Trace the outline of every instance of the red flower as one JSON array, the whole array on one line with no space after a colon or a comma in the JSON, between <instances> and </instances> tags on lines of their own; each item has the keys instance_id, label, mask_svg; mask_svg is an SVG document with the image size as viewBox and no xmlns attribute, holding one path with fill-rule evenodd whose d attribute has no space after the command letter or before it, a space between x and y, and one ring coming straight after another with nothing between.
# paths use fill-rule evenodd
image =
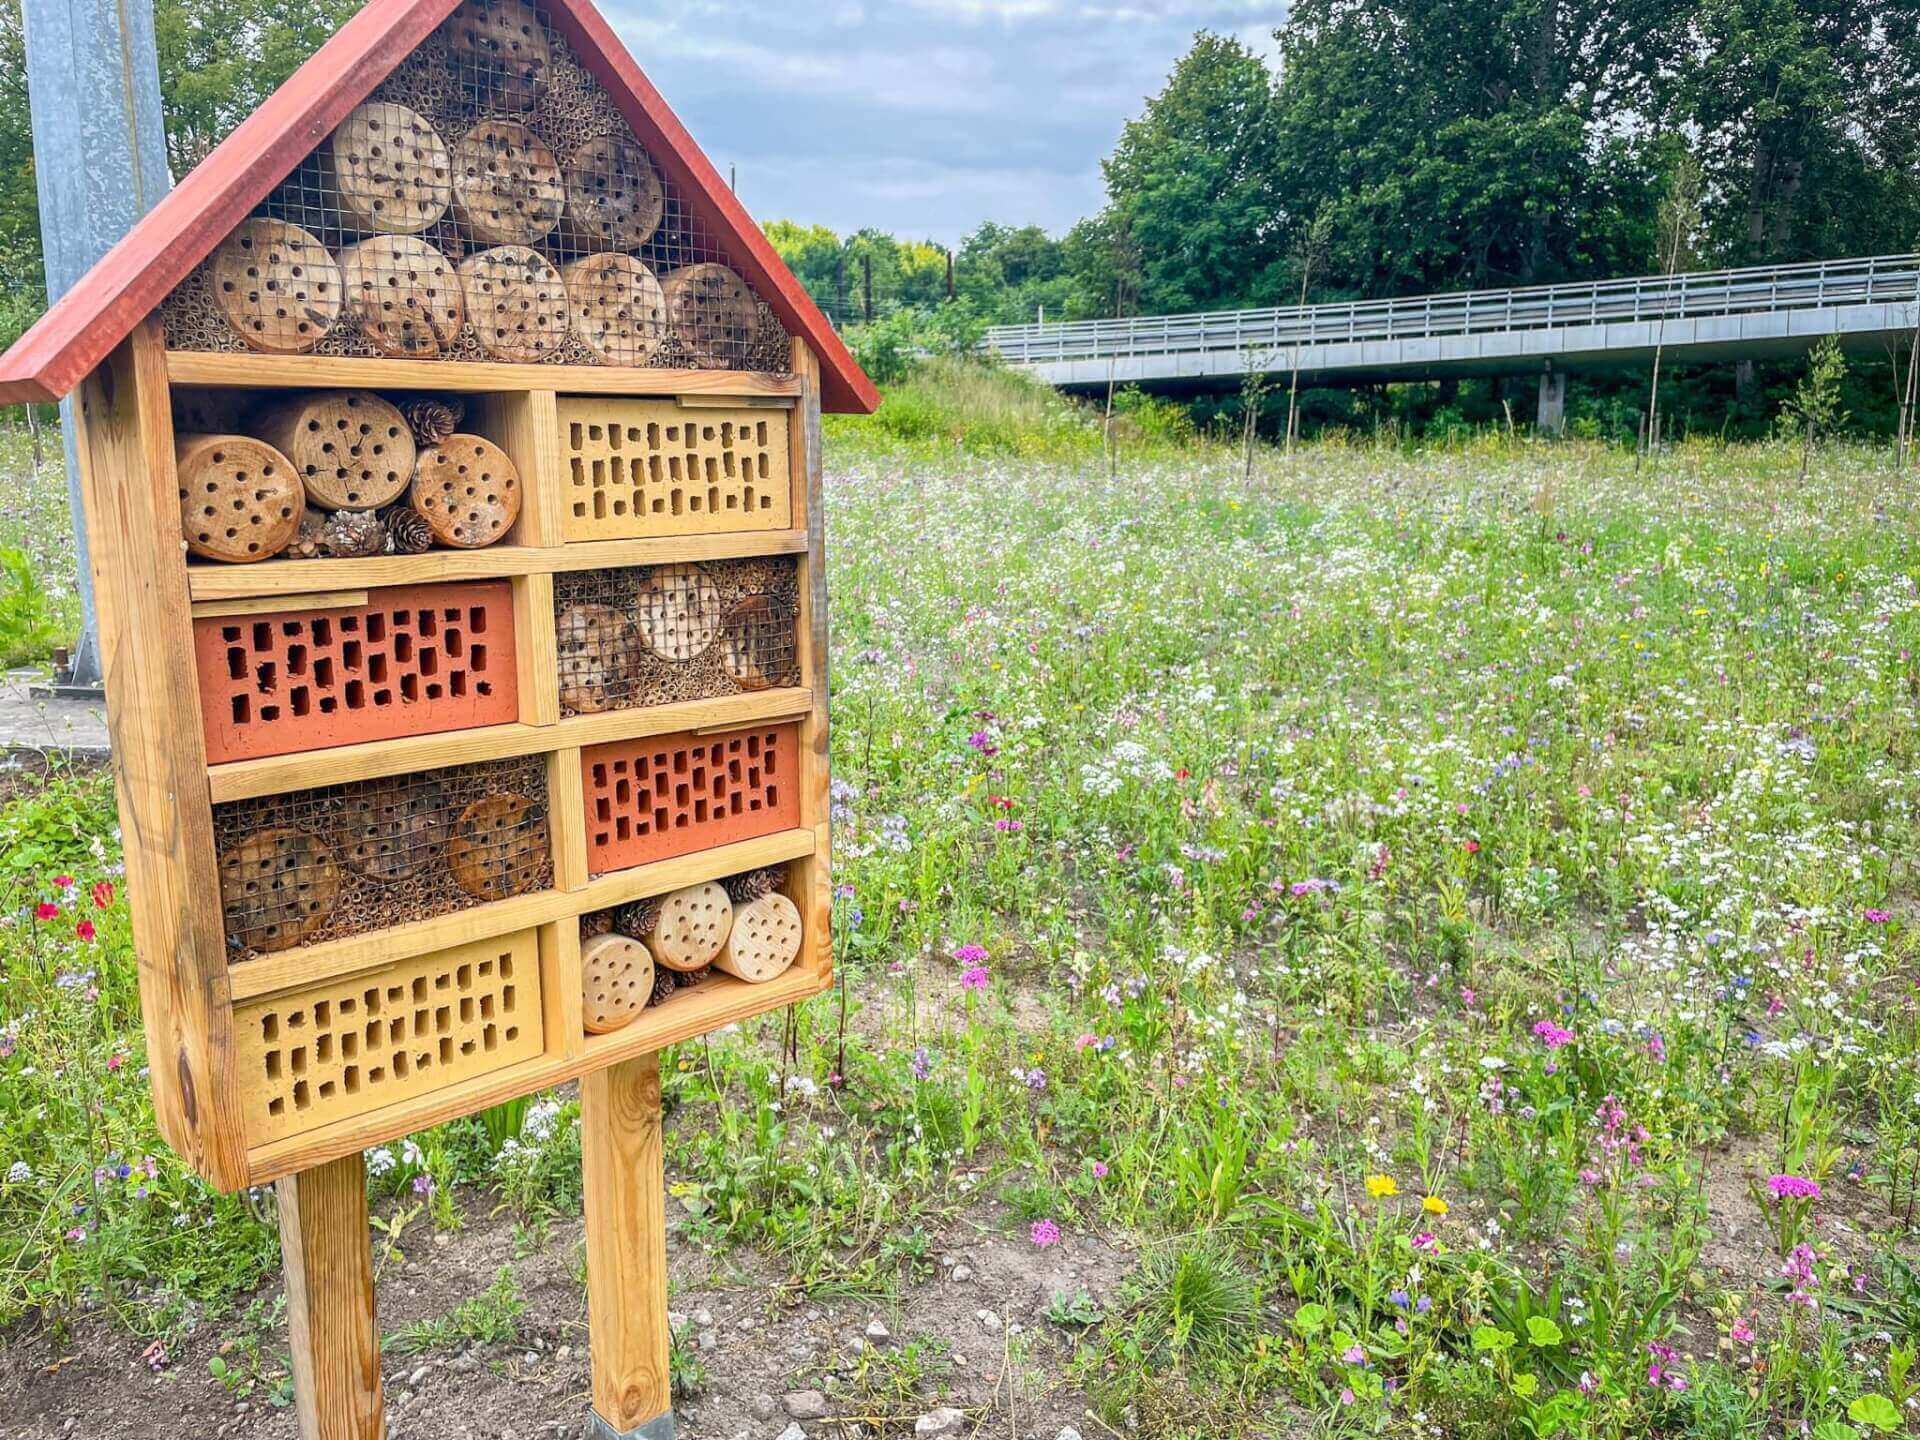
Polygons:
<instances>
[{"instance_id":1,"label":"red flower","mask_svg":"<svg viewBox=\"0 0 1920 1440\"><path fill-rule=\"evenodd\" d=\"M1478 841L1471 839L1465 842L1465 849L1468 854L1475 854L1479 853L1481 847Z\"/></svg>"},{"instance_id":2,"label":"red flower","mask_svg":"<svg viewBox=\"0 0 1920 1440\"><path fill-rule=\"evenodd\" d=\"M84 941L93 941L96 936L96 930L92 921L83 919L76 927L75 932L78 938Z\"/></svg>"},{"instance_id":3,"label":"red flower","mask_svg":"<svg viewBox=\"0 0 1920 1440\"><path fill-rule=\"evenodd\" d=\"M41 921L50 921L59 915L59 907L52 902L44 901L38 904L35 910L35 918Z\"/></svg>"},{"instance_id":4,"label":"red flower","mask_svg":"<svg viewBox=\"0 0 1920 1440\"><path fill-rule=\"evenodd\" d=\"M111 882L103 880L95 883L91 892L93 901L97 908L104 909L111 905L115 897L115 888Z\"/></svg>"},{"instance_id":5,"label":"red flower","mask_svg":"<svg viewBox=\"0 0 1920 1440\"><path fill-rule=\"evenodd\" d=\"M1189 768L1182 766L1174 773L1177 780L1184 781L1190 778L1191 773Z\"/></svg>"},{"instance_id":6,"label":"red flower","mask_svg":"<svg viewBox=\"0 0 1920 1440\"><path fill-rule=\"evenodd\" d=\"M62 874L55 877L53 883L61 890L70 890L75 884L74 877L68 874Z\"/></svg>"}]
</instances>

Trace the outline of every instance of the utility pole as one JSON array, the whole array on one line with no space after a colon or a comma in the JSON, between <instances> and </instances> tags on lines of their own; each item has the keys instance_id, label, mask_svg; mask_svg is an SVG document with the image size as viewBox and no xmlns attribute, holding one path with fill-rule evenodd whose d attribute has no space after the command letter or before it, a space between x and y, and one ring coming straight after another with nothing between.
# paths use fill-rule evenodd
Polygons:
<instances>
[{"instance_id":1,"label":"utility pole","mask_svg":"<svg viewBox=\"0 0 1920 1440\"><path fill-rule=\"evenodd\" d=\"M946 297L949 303L955 299L955 284L954 259L952 251L948 249L946 253Z\"/></svg>"},{"instance_id":2,"label":"utility pole","mask_svg":"<svg viewBox=\"0 0 1920 1440\"><path fill-rule=\"evenodd\" d=\"M874 317L871 255L862 255L863 277L864 315L866 323L871 324Z\"/></svg>"},{"instance_id":3,"label":"utility pole","mask_svg":"<svg viewBox=\"0 0 1920 1440\"><path fill-rule=\"evenodd\" d=\"M49 299L56 302L170 189L151 4L149 0L21 0L40 224ZM99 693L101 670L88 541L81 501L74 399L60 404L70 510L75 531L83 630L66 676L56 678L57 691Z\"/></svg>"}]
</instances>

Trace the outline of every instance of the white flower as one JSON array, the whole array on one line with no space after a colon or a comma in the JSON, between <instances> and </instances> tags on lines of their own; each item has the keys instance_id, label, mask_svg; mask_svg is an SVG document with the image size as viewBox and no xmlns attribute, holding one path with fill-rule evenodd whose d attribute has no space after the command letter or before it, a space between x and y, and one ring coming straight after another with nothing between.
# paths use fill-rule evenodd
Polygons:
<instances>
[{"instance_id":1,"label":"white flower","mask_svg":"<svg viewBox=\"0 0 1920 1440\"><path fill-rule=\"evenodd\" d=\"M23 1159L13 1164L8 1173L8 1182L14 1184L24 1184L32 1179L32 1167Z\"/></svg>"},{"instance_id":2,"label":"white flower","mask_svg":"<svg viewBox=\"0 0 1920 1440\"><path fill-rule=\"evenodd\" d=\"M1502 1057L1495 1055L1482 1056L1479 1063L1483 1068L1490 1071L1498 1071L1506 1068L1508 1062Z\"/></svg>"}]
</instances>

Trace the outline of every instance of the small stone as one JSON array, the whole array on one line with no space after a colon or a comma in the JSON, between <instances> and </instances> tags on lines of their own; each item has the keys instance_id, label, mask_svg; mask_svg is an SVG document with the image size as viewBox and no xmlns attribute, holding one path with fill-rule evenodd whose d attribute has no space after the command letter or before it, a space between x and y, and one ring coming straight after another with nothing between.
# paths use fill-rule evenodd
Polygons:
<instances>
[{"instance_id":1,"label":"small stone","mask_svg":"<svg viewBox=\"0 0 1920 1440\"><path fill-rule=\"evenodd\" d=\"M411 1388L417 1390L423 1384L429 1373L429 1367L422 1365L414 1370L407 1378L407 1385Z\"/></svg>"},{"instance_id":2,"label":"small stone","mask_svg":"<svg viewBox=\"0 0 1920 1440\"><path fill-rule=\"evenodd\" d=\"M952 1281L963 1283L972 1280L974 1272L970 1266L962 1264L954 1267L951 1274Z\"/></svg>"},{"instance_id":3,"label":"small stone","mask_svg":"<svg viewBox=\"0 0 1920 1440\"><path fill-rule=\"evenodd\" d=\"M931 1437L944 1436L957 1433L965 1424L965 1413L958 1409L948 1406L923 1414L916 1419L914 1429L915 1437Z\"/></svg>"},{"instance_id":4,"label":"small stone","mask_svg":"<svg viewBox=\"0 0 1920 1440\"><path fill-rule=\"evenodd\" d=\"M777 1440L807 1440L806 1433L798 1423L789 1425L779 1436Z\"/></svg>"},{"instance_id":5,"label":"small stone","mask_svg":"<svg viewBox=\"0 0 1920 1440\"><path fill-rule=\"evenodd\" d=\"M996 1333L1000 1331L1003 1326L999 1316L990 1310L983 1309L976 1311L976 1318L983 1327L989 1331Z\"/></svg>"},{"instance_id":6,"label":"small stone","mask_svg":"<svg viewBox=\"0 0 1920 1440\"><path fill-rule=\"evenodd\" d=\"M1074 1427L1070 1425L1061 1428L1054 1440L1083 1440L1081 1433Z\"/></svg>"},{"instance_id":7,"label":"small stone","mask_svg":"<svg viewBox=\"0 0 1920 1440\"><path fill-rule=\"evenodd\" d=\"M875 1319L868 1324L865 1330L865 1338L877 1345L882 1345L888 1343L892 1337L889 1329L881 1320Z\"/></svg>"},{"instance_id":8,"label":"small stone","mask_svg":"<svg viewBox=\"0 0 1920 1440\"><path fill-rule=\"evenodd\" d=\"M772 1395L764 1393L753 1395L749 1402L749 1409L756 1420L763 1422L771 1421L777 1412L777 1403Z\"/></svg>"},{"instance_id":9,"label":"small stone","mask_svg":"<svg viewBox=\"0 0 1920 1440\"><path fill-rule=\"evenodd\" d=\"M562 1345L556 1353L556 1359L563 1362L568 1361L571 1357L573 1352L571 1345Z\"/></svg>"},{"instance_id":10,"label":"small stone","mask_svg":"<svg viewBox=\"0 0 1920 1440\"><path fill-rule=\"evenodd\" d=\"M452 1236L444 1231L435 1235L433 1241L434 1245L438 1248L446 1248L452 1244Z\"/></svg>"},{"instance_id":11,"label":"small stone","mask_svg":"<svg viewBox=\"0 0 1920 1440\"><path fill-rule=\"evenodd\" d=\"M524 1363L529 1366L537 1366L540 1358L536 1352L529 1351L523 1357Z\"/></svg>"},{"instance_id":12,"label":"small stone","mask_svg":"<svg viewBox=\"0 0 1920 1440\"><path fill-rule=\"evenodd\" d=\"M794 1420L819 1420L825 1418L828 1412L827 1400L823 1393L817 1390L806 1390L787 1393L782 1400L787 1414Z\"/></svg>"},{"instance_id":13,"label":"small stone","mask_svg":"<svg viewBox=\"0 0 1920 1440\"><path fill-rule=\"evenodd\" d=\"M717 1349L719 1343L717 1334L714 1330L708 1329L700 1332L697 1338L697 1344L700 1351L705 1352L710 1352Z\"/></svg>"},{"instance_id":14,"label":"small stone","mask_svg":"<svg viewBox=\"0 0 1920 1440\"><path fill-rule=\"evenodd\" d=\"M715 1323L712 1313L707 1308L702 1308L693 1312L692 1319L695 1325L702 1328L710 1327Z\"/></svg>"}]
</instances>

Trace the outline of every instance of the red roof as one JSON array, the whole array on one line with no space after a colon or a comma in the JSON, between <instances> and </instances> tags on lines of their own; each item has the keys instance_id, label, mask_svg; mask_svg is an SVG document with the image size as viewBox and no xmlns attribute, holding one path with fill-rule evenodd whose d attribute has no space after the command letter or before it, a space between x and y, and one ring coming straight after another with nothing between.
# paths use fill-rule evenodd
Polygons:
<instances>
[{"instance_id":1,"label":"red roof","mask_svg":"<svg viewBox=\"0 0 1920 1440\"><path fill-rule=\"evenodd\" d=\"M58 400L72 390L455 9L458 0L371 0L144 218L0 358L0 404ZM540 0L551 24L607 92L668 180L678 188L692 217L712 234L789 332L806 340L820 359L823 407L829 411L871 413L879 395L831 326L600 14L585 0Z\"/></svg>"}]
</instances>

